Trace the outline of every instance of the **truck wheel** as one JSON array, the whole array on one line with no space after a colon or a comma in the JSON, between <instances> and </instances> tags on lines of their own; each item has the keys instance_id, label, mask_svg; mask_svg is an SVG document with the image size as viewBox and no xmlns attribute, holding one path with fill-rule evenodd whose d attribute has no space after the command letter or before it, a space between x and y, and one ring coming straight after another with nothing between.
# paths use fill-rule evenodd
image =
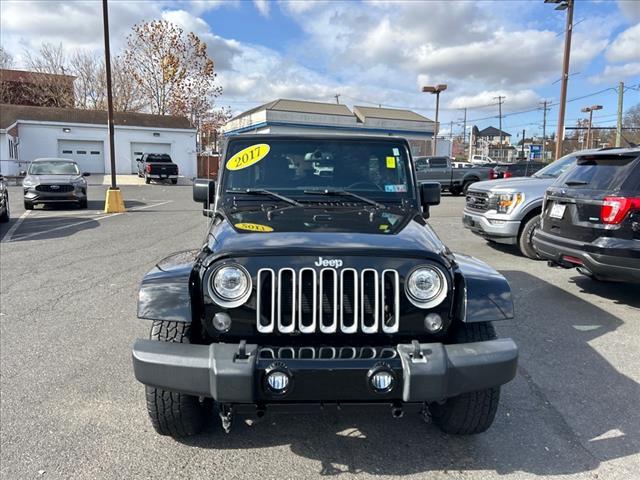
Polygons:
<instances>
[{"instance_id":1,"label":"truck wheel","mask_svg":"<svg viewBox=\"0 0 640 480\"><path fill-rule=\"evenodd\" d=\"M519 249L524 256L539 261L540 257L533 245L533 237L541 222L540 215L536 215L527 220L527 221L522 228L518 240Z\"/></svg>"},{"instance_id":2,"label":"truck wheel","mask_svg":"<svg viewBox=\"0 0 640 480\"><path fill-rule=\"evenodd\" d=\"M496 387L485 390L467 393L448 399L442 404L435 403L430 405L430 411L434 423L445 433L460 435L468 435L481 433L487 430L493 423L499 403L500 387ZM490 322L461 325L456 333L455 343L466 343L496 339L496 333Z\"/></svg>"},{"instance_id":3,"label":"truck wheel","mask_svg":"<svg viewBox=\"0 0 640 480\"><path fill-rule=\"evenodd\" d=\"M146 403L149 416L153 427L158 434L179 437L193 435L201 431L205 424L205 405L200 402L198 397L146 386ZM183 343L190 343L189 339L190 325L182 322L160 321L154 321L151 330L150 339L159 341Z\"/></svg>"},{"instance_id":4,"label":"truck wheel","mask_svg":"<svg viewBox=\"0 0 640 480\"><path fill-rule=\"evenodd\" d=\"M454 196L458 196L462 193L462 189L458 186L454 186L450 188L450 193Z\"/></svg>"},{"instance_id":5,"label":"truck wheel","mask_svg":"<svg viewBox=\"0 0 640 480\"><path fill-rule=\"evenodd\" d=\"M178 181L177 179L171 179L171 184L176 185Z\"/></svg>"},{"instance_id":6,"label":"truck wheel","mask_svg":"<svg viewBox=\"0 0 640 480\"><path fill-rule=\"evenodd\" d=\"M145 174L144 178L145 180L145 184L150 184L150 178L148 178Z\"/></svg>"},{"instance_id":7,"label":"truck wheel","mask_svg":"<svg viewBox=\"0 0 640 480\"><path fill-rule=\"evenodd\" d=\"M470 186L476 181L474 180L470 181L466 181L464 184L462 189L464 194L466 195Z\"/></svg>"},{"instance_id":8,"label":"truck wheel","mask_svg":"<svg viewBox=\"0 0 640 480\"><path fill-rule=\"evenodd\" d=\"M33 210L34 206L32 202L24 200L24 206L25 210Z\"/></svg>"}]
</instances>

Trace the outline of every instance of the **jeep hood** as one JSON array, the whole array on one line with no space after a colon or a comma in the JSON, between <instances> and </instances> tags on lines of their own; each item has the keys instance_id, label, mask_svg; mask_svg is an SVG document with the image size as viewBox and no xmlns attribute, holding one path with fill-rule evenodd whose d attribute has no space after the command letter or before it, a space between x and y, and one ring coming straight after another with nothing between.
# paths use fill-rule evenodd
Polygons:
<instances>
[{"instance_id":1,"label":"jeep hood","mask_svg":"<svg viewBox=\"0 0 640 480\"><path fill-rule=\"evenodd\" d=\"M369 211L362 208L326 209L292 207L270 215L261 210L227 212L224 219L216 219L211 227L209 247L217 255L246 255L273 254L292 255L340 253L362 255L381 254L387 256L408 256L424 258L448 253L447 249L432 229L414 209L396 209Z\"/></svg>"}]
</instances>

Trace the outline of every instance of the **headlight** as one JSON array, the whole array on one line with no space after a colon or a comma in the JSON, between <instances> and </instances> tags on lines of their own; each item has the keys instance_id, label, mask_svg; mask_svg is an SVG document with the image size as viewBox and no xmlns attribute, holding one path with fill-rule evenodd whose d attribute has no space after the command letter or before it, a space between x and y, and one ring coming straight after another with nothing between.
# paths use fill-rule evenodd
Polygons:
<instances>
[{"instance_id":1,"label":"headlight","mask_svg":"<svg viewBox=\"0 0 640 480\"><path fill-rule=\"evenodd\" d=\"M410 301L415 305L421 308L431 308L441 303L447 295L447 285L446 278L442 272L437 268L429 266L424 266L415 269L409 275L405 284L405 290Z\"/></svg>"},{"instance_id":2,"label":"headlight","mask_svg":"<svg viewBox=\"0 0 640 480\"><path fill-rule=\"evenodd\" d=\"M213 272L209 279L209 292L217 304L230 308L234 308L242 304L248 299L251 289L251 278L245 269L238 265L227 265L219 268Z\"/></svg>"},{"instance_id":3,"label":"headlight","mask_svg":"<svg viewBox=\"0 0 640 480\"><path fill-rule=\"evenodd\" d=\"M524 194L520 193L515 193L511 194L498 194L497 197L497 208L496 206L497 213L511 213L519 204L523 203L524 199Z\"/></svg>"},{"instance_id":4,"label":"headlight","mask_svg":"<svg viewBox=\"0 0 640 480\"><path fill-rule=\"evenodd\" d=\"M29 188L34 186L37 185L37 182L31 179L27 178L26 177L23 181L23 187Z\"/></svg>"},{"instance_id":5,"label":"headlight","mask_svg":"<svg viewBox=\"0 0 640 480\"><path fill-rule=\"evenodd\" d=\"M70 182L74 185L82 186L86 184L86 182L84 178L80 177L80 178L75 179Z\"/></svg>"}]
</instances>

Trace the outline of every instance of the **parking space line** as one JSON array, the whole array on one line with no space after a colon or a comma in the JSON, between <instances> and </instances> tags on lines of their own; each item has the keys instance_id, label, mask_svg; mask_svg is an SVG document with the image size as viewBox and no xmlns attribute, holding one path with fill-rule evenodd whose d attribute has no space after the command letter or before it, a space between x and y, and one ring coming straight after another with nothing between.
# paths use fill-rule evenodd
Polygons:
<instances>
[{"instance_id":1,"label":"parking space line","mask_svg":"<svg viewBox=\"0 0 640 480\"><path fill-rule=\"evenodd\" d=\"M3 238L2 237L1 243L7 243L11 241L12 237L15 232L25 219L30 213L30 211L26 210L16 221L9 230Z\"/></svg>"},{"instance_id":2,"label":"parking space line","mask_svg":"<svg viewBox=\"0 0 640 480\"><path fill-rule=\"evenodd\" d=\"M104 219L125 214L126 212L118 213L104 214L92 217L82 221L56 227L32 233L19 237L20 241L25 240L38 236L50 233L56 231L74 227L87 223ZM127 211L136 211L155 207L173 202L173 200L166 201L139 207L133 207ZM17 223L15 224L5 237L6 238L17 229ZM27 212L17 220L19 221L23 220L23 217L26 217Z\"/></svg>"}]
</instances>

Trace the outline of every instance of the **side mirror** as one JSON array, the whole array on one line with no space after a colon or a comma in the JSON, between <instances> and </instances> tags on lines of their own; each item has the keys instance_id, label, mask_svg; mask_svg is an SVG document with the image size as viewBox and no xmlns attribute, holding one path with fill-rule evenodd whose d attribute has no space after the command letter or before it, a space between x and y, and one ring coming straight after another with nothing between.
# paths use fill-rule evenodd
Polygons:
<instances>
[{"instance_id":1,"label":"side mirror","mask_svg":"<svg viewBox=\"0 0 640 480\"><path fill-rule=\"evenodd\" d=\"M420 184L420 201L425 215L425 219L429 217L429 206L436 205L440 204L441 196L441 184L438 182L425 182Z\"/></svg>"},{"instance_id":2,"label":"side mirror","mask_svg":"<svg viewBox=\"0 0 640 480\"><path fill-rule=\"evenodd\" d=\"M91 175L89 172L83 172L82 175L83 177L87 177Z\"/></svg>"},{"instance_id":3,"label":"side mirror","mask_svg":"<svg viewBox=\"0 0 640 480\"><path fill-rule=\"evenodd\" d=\"M26 176L27 173L26 170L23 170L19 171L19 176Z\"/></svg>"},{"instance_id":4,"label":"side mirror","mask_svg":"<svg viewBox=\"0 0 640 480\"><path fill-rule=\"evenodd\" d=\"M215 199L215 188L216 188L214 180L200 178L194 180L193 187L193 201L204 204L205 208L207 208L209 204L213 203Z\"/></svg>"}]
</instances>

